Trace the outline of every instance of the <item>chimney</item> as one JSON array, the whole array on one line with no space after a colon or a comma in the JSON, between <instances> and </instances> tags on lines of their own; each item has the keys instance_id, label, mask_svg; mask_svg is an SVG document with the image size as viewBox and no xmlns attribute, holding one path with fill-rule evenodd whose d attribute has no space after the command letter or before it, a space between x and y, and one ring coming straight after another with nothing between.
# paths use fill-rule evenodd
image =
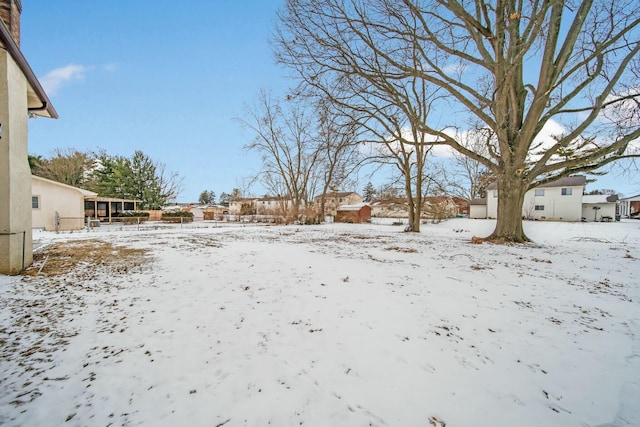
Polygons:
<instances>
[{"instance_id":1,"label":"chimney","mask_svg":"<svg viewBox=\"0 0 640 427\"><path fill-rule=\"evenodd\" d=\"M19 47L20 45L20 17L22 9L21 0L0 0L0 19L2 19L11 33L14 40Z\"/></svg>"}]
</instances>

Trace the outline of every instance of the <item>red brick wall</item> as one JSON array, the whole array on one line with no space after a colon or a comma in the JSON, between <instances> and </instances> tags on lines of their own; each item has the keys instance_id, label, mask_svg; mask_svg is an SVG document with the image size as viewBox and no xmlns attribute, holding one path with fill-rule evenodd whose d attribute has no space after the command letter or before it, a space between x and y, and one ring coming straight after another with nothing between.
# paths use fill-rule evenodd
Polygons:
<instances>
[{"instance_id":1,"label":"red brick wall","mask_svg":"<svg viewBox=\"0 0 640 427\"><path fill-rule=\"evenodd\" d=\"M21 0L0 0L0 17L4 22L12 34L14 40L19 47L20 45L20 17L22 9Z\"/></svg>"}]
</instances>

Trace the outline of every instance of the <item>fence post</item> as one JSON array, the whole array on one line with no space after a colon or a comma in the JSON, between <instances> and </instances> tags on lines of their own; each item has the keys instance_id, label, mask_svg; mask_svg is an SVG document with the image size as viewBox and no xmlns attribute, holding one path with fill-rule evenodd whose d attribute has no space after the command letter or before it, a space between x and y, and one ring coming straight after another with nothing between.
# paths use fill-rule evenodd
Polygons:
<instances>
[{"instance_id":1,"label":"fence post","mask_svg":"<svg viewBox=\"0 0 640 427\"><path fill-rule=\"evenodd\" d=\"M55 212L54 220L55 222L55 229L56 233L59 233L59 214L56 210Z\"/></svg>"}]
</instances>

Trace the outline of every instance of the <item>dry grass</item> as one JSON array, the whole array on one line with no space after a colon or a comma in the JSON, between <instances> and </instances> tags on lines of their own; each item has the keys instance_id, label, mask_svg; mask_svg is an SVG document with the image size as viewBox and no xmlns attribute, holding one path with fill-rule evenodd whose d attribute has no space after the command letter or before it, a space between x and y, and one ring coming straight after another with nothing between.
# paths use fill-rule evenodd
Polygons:
<instances>
[{"instance_id":1,"label":"dry grass","mask_svg":"<svg viewBox=\"0 0 640 427\"><path fill-rule=\"evenodd\" d=\"M37 275L54 276L65 274L80 267L93 266L99 266L119 272L125 272L132 268L141 266L147 258L147 250L137 249L120 246L115 246L107 242L96 240L83 240L70 242L56 243L48 246L34 254L34 264L24 271L24 275L33 276Z\"/></svg>"}]
</instances>

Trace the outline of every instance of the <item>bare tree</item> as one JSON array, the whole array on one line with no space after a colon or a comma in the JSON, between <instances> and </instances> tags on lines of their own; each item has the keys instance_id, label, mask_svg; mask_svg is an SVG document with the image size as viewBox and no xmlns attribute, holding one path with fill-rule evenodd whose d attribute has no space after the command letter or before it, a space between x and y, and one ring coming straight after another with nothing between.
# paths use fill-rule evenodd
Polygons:
<instances>
[{"instance_id":1,"label":"bare tree","mask_svg":"<svg viewBox=\"0 0 640 427\"><path fill-rule=\"evenodd\" d=\"M294 103L287 104L288 109L286 114L279 103L273 100L265 91L259 93L258 106L252 108L247 108L248 119L240 121L255 134L253 141L245 146L245 149L260 153L262 160L263 167L259 175L260 182L276 196L280 196L284 204L281 208L284 216L297 217L303 204L308 201L310 193L309 186L314 184L313 179L317 170L319 154L311 132L312 122L304 110ZM291 200L293 205L289 208L286 204L287 199Z\"/></svg>"},{"instance_id":2,"label":"bare tree","mask_svg":"<svg viewBox=\"0 0 640 427\"><path fill-rule=\"evenodd\" d=\"M412 231L419 232L424 190L427 157L431 149L431 136L419 129L430 113L432 104L439 98L436 90L430 91L429 86L421 79L409 79L380 85L375 81L353 76L339 81L328 90L322 89L319 96L327 98L343 117L349 117L350 122L360 127L359 137L369 148L366 157L367 162L394 166L400 174L407 199L409 223ZM318 87L307 85L305 89L308 92L318 91ZM389 95L389 85L394 86L394 95Z\"/></svg>"},{"instance_id":3,"label":"bare tree","mask_svg":"<svg viewBox=\"0 0 640 427\"><path fill-rule=\"evenodd\" d=\"M491 175L487 168L477 159L467 156L457 151L453 151L452 155L453 159L453 177L450 178L448 185L454 189L454 194L466 199L471 200L478 198L482 198L486 196L486 186L490 183ZM457 140L464 146L470 150L484 156L488 156L487 148L494 138L493 132L487 128L480 127L473 128L457 136Z\"/></svg>"},{"instance_id":4,"label":"bare tree","mask_svg":"<svg viewBox=\"0 0 640 427\"><path fill-rule=\"evenodd\" d=\"M73 186L80 187L87 183L87 179L88 175L95 165L95 161L90 155L71 148L63 149L58 148L54 150L50 158L46 159L39 156L33 157L32 164L33 162L32 173L35 175Z\"/></svg>"},{"instance_id":5,"label":"bare tree","mask_svg":"<svg viewBox=\"0 0 640 427\"><path fill-rule=\"evenodd\" d=\"M621 158L639 155L627 152L629 144L640 136L637 116L640 93L633 71L638 64L640 12L635 0L524 1L520 0L372 0L365 2L358 0L289 0L280 15L276 49L277 59L296 71L304 84L324 93L361 89L352 81L364 81L386 94L385 98L400 108L410 109L402 92L415 79L444 91L448 96L431 105L431 110L441 113L414 122L416 131L432 135L431 144L444 144L479 162L495 176L498 187L498 217L495 230L488 238L497 241L527 242L521 218L524 194L531 188L577 173L594 171ZM486 155L469 149L448 132L466 121L473 116L494 133L495 138L486 142ZM544 134L553 124L558 130L549 135Z\"/></svg>"},{"instance_id":6,"label":"bare tree","mask_svg":"<svg viewBox=\"0 0 640 427\"><path fill-rule=\"evenodd\" d=\"M160 205L168 202L175 203L179 194L183 191L184 185L183 177L180 176L178 172L167 170L166 164L161 162L155 162L155 169L156 173L155 184L158 188L160 197L159 196Z\"/></svg>"},{"instance_id":7,"label":"bare tree","mask_svg":"<svg viewBox=\"0 0 640 427\"><path fill-rule=\"evenodd\" d=\"M326 193L330 190L336 190L343 187L349 179L363 165L363 157L359 149L356 130L357 125L346 116L342 115L326 100L322 99L317 103L316 110L318 119L315 131L316 146L319 154L317 175L321 182L320 205L317 213L319 218L324 218Z\"/></svg>"}]
</instances>

